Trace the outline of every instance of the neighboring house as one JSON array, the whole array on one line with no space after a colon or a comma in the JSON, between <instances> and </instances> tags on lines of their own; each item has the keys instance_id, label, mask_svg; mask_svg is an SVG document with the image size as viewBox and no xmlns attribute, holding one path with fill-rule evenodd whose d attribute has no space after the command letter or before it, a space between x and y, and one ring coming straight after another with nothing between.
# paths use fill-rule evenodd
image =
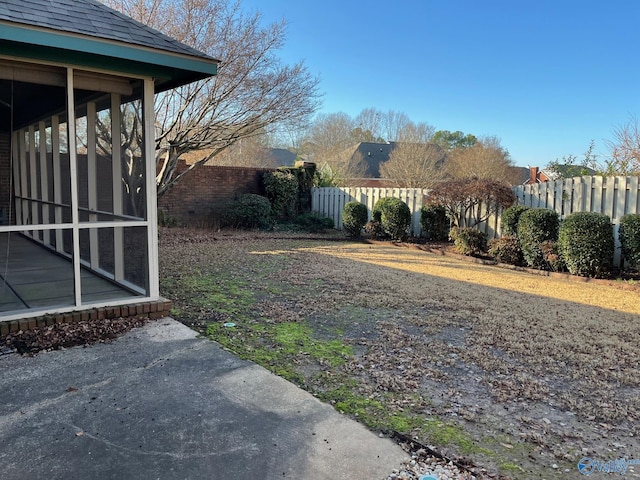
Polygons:
<instances>
[{"instance_id":1,"label":"neighboring house","mask_svg":"<svg viewBox=\"0 0 640 480\"><path fill-rule=\"evenodd\" d=\"M297 155L289 150L281 148L268 148L267 151L267 157L271 162L271 166L275 168L285 166L293 166L297 159Z\"/></svg>"},{"instance_id":2,"label":"neighboring house","mask_svg":"<svg viewBox=\"0 0 640 480\"><path fill-rule=\"evenodd\" d=\"M392 151L397 146L396 142L381 143L361 142L353 147L352 158L360 157L365 161L367 168L365 177L379 179L380 177L380 165L389 160Z\"/></svg>"},{"instance_id":3,"label":"neighboring house","mask_svg":"<svg viewBox=\"0 0 640 480\"><path fill-rule=\"evenodd\" d=\"M528 167L528 176L520 183L525 185L550 182L562 178L570 178L578 176L591 175L595 175L596 171L588 167L573 165L556 165L555 171L547 170L540 170L539 167Z\"/></svg>"},{"instance_id":4,"label":"neighboring house","mask_svg":"<svg viewBox=\"0 0 640 480\"><path fill-rule=\"evenodd\" d=\"M153 94L215 75L218 61L92 0L5 0L0 3L0 173L0 206L6 211L0 229L0 249L3 253L0 281L0 331L38 326L45 314L55 321L95 316L118 316L132 313L158 316L167 305L159 293ZM121 129L137 123L126 120L134 115L142 121L131 142L121 146ZM111 138L118 138L118 145L112 145Z\"/></svg>"},{"instance_id":5,"label":"neighboring house","mask_svg":"<svg viewBox=\"0 0 640 480\"><path fill-rule=\"evenodd\" d=\"M529 167L529 177L521 183L525 185L541 183L545 183L553 180L552 173L544 170L540 170L539 167Z\"/></svg>"}]
</instances>

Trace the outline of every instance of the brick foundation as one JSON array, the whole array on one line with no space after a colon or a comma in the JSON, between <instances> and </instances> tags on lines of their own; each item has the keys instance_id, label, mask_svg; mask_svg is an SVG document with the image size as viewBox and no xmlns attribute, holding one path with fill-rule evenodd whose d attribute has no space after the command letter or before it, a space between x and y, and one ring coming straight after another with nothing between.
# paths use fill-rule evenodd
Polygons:
<instances>
[{"instance_id":1,"label":"brick foundation","mask_svg":"<svg viewBox=\"0 0 640 480\"><path fill-rule=\"evenodd\" d=\"M114 319L122 317L135 317L155 319L162 318L168 316L172 305L171 301L163 299L155 302L149 302L134 304L112 307L94 308L94 309L34 317L29 317L17 320L7 321L0 321L0 337L20 330L24 331L47 326L59 323L70 323L82 321L105 319Z\"/></svg>"}]
</instances>

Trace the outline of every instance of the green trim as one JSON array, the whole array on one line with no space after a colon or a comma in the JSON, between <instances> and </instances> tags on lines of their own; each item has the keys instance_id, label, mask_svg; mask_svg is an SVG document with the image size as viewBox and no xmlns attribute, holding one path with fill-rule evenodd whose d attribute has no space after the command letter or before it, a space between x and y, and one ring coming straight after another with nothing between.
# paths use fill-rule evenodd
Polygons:
<instances>
[{"instance_id":1,"label":"green trim","mask_svg":"<svg viewBox=\"0 0 640 480\"><path fill-rule=\"evenodd\" d=\"M163 89L170 88L217 74L217 61L209 58L176 54L160 50L153 50L122 43L109 42L88 37L72 36L67 34L24 28L3 24L0 30L0 52L13 56L57 63L63 63L155 78L157 86Z\"/></svg>"}]
</instances>

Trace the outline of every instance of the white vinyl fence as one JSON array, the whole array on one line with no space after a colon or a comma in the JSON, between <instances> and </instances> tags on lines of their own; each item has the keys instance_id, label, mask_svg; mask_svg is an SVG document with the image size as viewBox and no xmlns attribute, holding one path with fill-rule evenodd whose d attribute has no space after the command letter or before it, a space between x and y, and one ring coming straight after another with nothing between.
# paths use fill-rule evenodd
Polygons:
<instances>
[{"instance_id":1,"label":"white vinyl fence","mask_svg":"<svg viewBox=\"0 0 640 480\"><path fill-rule=\"evenodd\" d=\"M583 176L532 185L522 185L513 187L518 203L535 208L547 208L557 211L562 220L571 213L583 211L604 213L610 217L614 226L614 234L617 247L614 260L616 266L620 266L620 254L618 232L620 218L627 213L640 213L640 193L639 176L621 177ZM343 187L339 188L314 188L312 192L312 211L334 218L336 228L342 229L342 209L348 201L357 201L367 206L370 220L372 209L376 201L380 198L393 196L402 199L409 207L412 213L412 223L411 232L416 236L420 236L420 210L428 190L424 189ZM475 227L487 234L491 239L501 235L500 212Z\"/></svg>"},{"instance_id":2,"label":"white vinyl fence","mask_svg":"<svg viewBox=\"0 0 640 480\"><path fill-rule=\"evenodd\" d=\"M332 218L337 229L342 229L342 211L345 204L351 201L357 201L367 206L370 221L373 207L379 198L392 197L399 198L407 204L412 214L412 220L411 231L414 236L419 236L421 231L420 222L420 210L423 204L423 199L428 190L424 189L390 188L336 187L324 187L312 189L312 211Z\"/></svg>"}]
</instances>

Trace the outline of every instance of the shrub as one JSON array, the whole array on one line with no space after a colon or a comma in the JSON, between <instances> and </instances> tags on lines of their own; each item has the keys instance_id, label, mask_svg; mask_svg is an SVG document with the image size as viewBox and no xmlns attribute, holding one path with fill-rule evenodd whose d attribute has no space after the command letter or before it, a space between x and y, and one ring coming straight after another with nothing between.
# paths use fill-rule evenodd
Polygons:
<instances>
[{"instance_id":1,"label":"shrub","mask_svg":"<svg viewBox=\"0 0 640 480\"><path fill-rule=\"evenodd\" d=\"M345 205L342 212L342 217L343 227L351 237L360 237L363 228L366 224L368 219L368 212L367 208L364 204L353 201L346 204Z\"/></svg>"},{"instance_id":2,"label":"shrub","mask_svg":"<svg viewBox=\"0 0 640 480\"><path fill-rule=\"evenodd\" d=\"M380 221L371 220L365 224L364 229L365 232L375 238L384 238L385 234Z\"/></svg>"},{"instance_id":3,"label":"shrub","mask_svg":"<svg viewBox=\"0 0 640 480\"><path fill-rule=\"evenodd\" d=\"M520 216L523 212L530 208L523 205L513 205L503 211L501 217L503 233L504 235L513 236L517 236L517 228Z\"/></svg>"},{"instance_id":4,"label":"shrub","mask_svg":"<svg viewBox=\"0 0 640 480\"><path fill-rule=\"evenodd\" d=\"M621 218L619 228L619 238L621 245L623 258L632 266L640 267L640 214L626 214Z\"/></svg>"},{"instance_id":5,"label":"shrub","mask_svg":"<svg viewBox=\"0 0 640 480\"><path fill-rule=\"evenodd\" d=\"M387 236L394 240L401 240L406 237L409 228L411 224L411 213L407 204L398 198L392 197L386 197L378 200L374 206L373 211L373 221L379 221L382 229Z\"/></svg>"},{"instance_id":6,"label":"shrub","mask_svg":"<svg viewBox=\"0 0 640 480\"><path fill-rule=\"evenodd\" d=\"M295 215L296 205L298 194L299 185L296 176L287 171L278 170L271 172L266 172L263 178L266 195L272 206L272 210L275 215L287 218Z\"/></svg>"},{"instance_id":7,"label":"shrub","mask_svg":"<svg viewBox=\"0 0 640 480\"><path fill-rule=\"evenodd\" d=\"M549 240L556 241L558 237L559 215L555 211L548 209L529 209L521 213L518 223L517 232L519 243L523 253L524 260L528 266L544 269L548 266L545 263L541 247L542 242Z\"/></svg>"},{"instance_id":8,"label":"shrub","mask_svg":"<svg viewBox=\"0 0 640 480\"><path fill-rule=\"evenodd\" d=\"M614 251L614 241L612 225L608 216L602 213L590 212L577 212L570 215L563 221L559 231L558 241L559 251L565 262L570 273L577 275L593 277L598 276L611 269Z\"/></svg>"},{"instance_id":9,"label":"shrub","mask_svg":"<svg viewBox=\"0 0 640 480\"><path fill-rule=\"evenodd\" d=\"M480 254L486 250L487 244L487 235L484 233L470 227L458 228L460 227L454 227L450 232L450 236L454 241L455 251L464 255L469 255Z\"/></svg>"},{"instance_id":10,"label":"shrub","mask_svg":"<svg viewBox=\"0 0 640 480\"><path fill-rule=\"evenodd\" d=\"M491 240L488 245L489 247L488 251L490 255L500 262L515 265L523 265L523 255L517 237L514 235L506 235L499 238Z\"/></svg>"},{"instance_id":11,"label":"shrub","mask_svg":"<svg viewBox=\"0 0 640 480\"><path fill-rule=\"evenodd\" d=\"M230 213L229 223L236 228L261 228L265 229L271 227L273 223L271 202L266 197L253 194L244 194L239 197L232 207Z\"/></svg>"},{"instance_id":12,"label":"shrub","mask_svg":"<svg viewBox=\"0 0 640 480\"><path fill-rule=\"evenodd\" d=\"M450 227L450 222L444 206L432 204L422 206L420 213L420 222L422 230L425 234L428 240L435 241L446 241L448 238Z\"/></svg>"},{"instance_id":13,"label":"shrub","mask_svg":"<svg viewBox=\"0 0 640 480\"><path fill-rule=\"evenodd\" d=\"M541 248L543 259L546 264L547 269L554 272L566 271L566 264L562 256L559 251L558 242L548 240L541 243Z\"/></svg>"},{"instance_id":14,"label":"shrub","mask_svg":"<svg viewBox=\"0 0 640 480\"><path fill-rule=\"evenodd\" d=\"M323 216L312 212L307 212L292 218L291 223L297 226L301 229L305 231L314 233L329 229L333 229L335 226L334 222L332 218Z\"/></svg>"}]
</instances>

